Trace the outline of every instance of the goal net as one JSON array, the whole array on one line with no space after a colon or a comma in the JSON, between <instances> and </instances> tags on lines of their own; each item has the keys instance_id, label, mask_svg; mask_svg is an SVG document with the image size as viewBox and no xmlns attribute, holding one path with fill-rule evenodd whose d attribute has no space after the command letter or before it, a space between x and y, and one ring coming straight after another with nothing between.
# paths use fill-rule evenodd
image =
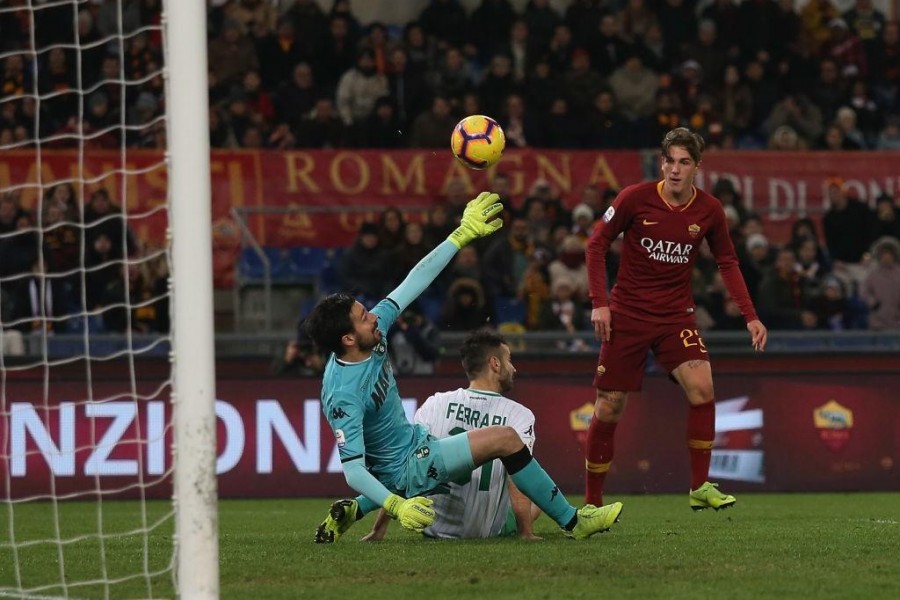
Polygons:
<instances>
[{"instance_id":1,"label":"goal net","mask_svg":"<svg viewBox=\"0 0 900 600\"><path fill-rule=\"evenodd\" d=\"M215 466L215 435L208 179L197 175L207 172L205 2L146 0L10 0L0 6L0 351L0 598L214 598L218 596Z\"/></svg>"}]
</instances>

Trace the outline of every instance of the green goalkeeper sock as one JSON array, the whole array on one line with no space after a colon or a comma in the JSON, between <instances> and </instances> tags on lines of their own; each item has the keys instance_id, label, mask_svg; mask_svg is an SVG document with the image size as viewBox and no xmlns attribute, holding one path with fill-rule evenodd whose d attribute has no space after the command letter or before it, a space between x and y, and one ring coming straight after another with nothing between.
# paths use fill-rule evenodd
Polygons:
<instances>
[{"instance_id":1,"label":"green goalkeeper sock","mask_svg":"<svg viewBox=\"0 0 900 600\"><path fill-rule=\"evenodd\" d=\"M574 523L576 512L575 507L571 505L555 483L530 453L524 445L521 450L509 456L501 458L513 482L519 490L529 498L561 527L568 528Z\"/></svg>"}]
</instances>

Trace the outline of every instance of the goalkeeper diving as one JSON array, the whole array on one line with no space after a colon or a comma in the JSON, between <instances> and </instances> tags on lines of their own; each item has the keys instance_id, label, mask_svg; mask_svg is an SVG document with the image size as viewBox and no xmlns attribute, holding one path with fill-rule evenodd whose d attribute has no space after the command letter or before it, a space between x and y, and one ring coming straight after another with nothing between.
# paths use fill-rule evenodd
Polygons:
<instances>
[{"instance_id":1,"label":"goalkeeper diving","mask_svg":"<svg viewBox=\"0 0 900 600\"><path fill-rule=\"evenodd\" d=\"M500 230L502 205L497 195L484 192L467 204L459 226L412 269L404 281L370 311L348 294L335 293L320 301L307 319L307 330L321 352L328 354L321 395L323 411L334 433L347 484L360 495L355 499L336 502L314 536L317 542L335 542L356 521L379 507L406 528L420 533L434 522L435 515L429 495L447 490L449 482L468 479L473 469L499 458L514 485L562 528L567 536L580 540L609 529L623 510L620 502L601 507L589 505L576 509L535 459L514 428L500 424L440 439L433 437L426 427L407 422L387 351L387 331L400 313L425 290L464 245Z\"/></svg>"}]
</instances>

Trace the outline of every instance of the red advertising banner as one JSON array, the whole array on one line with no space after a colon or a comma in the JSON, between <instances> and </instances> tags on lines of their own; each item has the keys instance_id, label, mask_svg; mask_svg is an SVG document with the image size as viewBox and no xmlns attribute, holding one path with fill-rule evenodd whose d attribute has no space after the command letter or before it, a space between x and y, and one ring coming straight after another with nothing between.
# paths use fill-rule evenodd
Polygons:
<instances>
[{"instance_id":1,"label":"red advertising banner","mask_svg":"<svg viewBox=\"0 0 900 600\"><path fill-rule=\"evenodd\" d=\"M764 378L718 375L717 431L711 477L733 491L900 490L900 405L892 391L900 387L900 375L869 374L862 376L771 375ZM143 485L149 498L171 495L167 390L153 392L155 386L141 385L136 392L150 398L136 403L124 395L106 403L83 404L84 383L51 383L51 408L42 407L43 383L38 381L10 381L7 390L9 412L2 414L0 479L8 482L9 497L49 494L52 481L57 495L101 489L112 496L135 497ZM217 407L219 488L221 497L347 496L349 492L342 474L335 443L317 399L320 384L314 380L220 380ZM660 375L647 375L644 392L634 395L616 437L616 457L607 481L610 493L681 492L687 490L689 473L685 437L686 403L679 389ZM514 397L534 411L537 421L535 454L552 476L569 493L581 493L583 469L582 441L592 412L593 390L584 378L518 378ZM461 378L407 378L400 383L408 416L431 393L461 386ZM93 398L116 394L110 382L96 383Z\"/></svg>"},{"instance_id":2,"label":"red advertising banner","mask_svg":"<svg viewBox=\"0 0 900 600\"><path fill-rule=\"evenodd\" d=\"M240 243L240 233L229 211L243 208L254 236L262 245L335 247L350 245L362 221L373 218L386 206L398 206L413 219L421 219L425 209L442 200L448 181L461 180L471 194L486 188L496 171L509 175L514 200L520 203L536 180L544 179L557 189L568 207L574 206L584 186L591 182L602 189L623 187L658 173L654 161L636 151L510 150L492 170L471 171L453 159L448 151L420 150L387 151L360 150L224 151L212 152L213 233L218 286L230 285L230 274ZM893 153L839 153L711 152L705 155L697 184L709 190L720 177L732 178L748 207L768 218L772 238L782 240L786 227L801 214L821 215L825 180L834 177L842 178L849 190L870 201L882 191L892 194L900 190L900 178ZM126 152L51 150L41 152L39 163L33 151L9 151L0 156L0 189L18 188L24 208L35 208L37 197L59 182L75 182L78 196L85 196L98 187L106 187L115 201L127 208L131 226L142 239L158 245L164 240L166 221L167 166L161 152L130 149Z\"/></svg>"}]
</instances>

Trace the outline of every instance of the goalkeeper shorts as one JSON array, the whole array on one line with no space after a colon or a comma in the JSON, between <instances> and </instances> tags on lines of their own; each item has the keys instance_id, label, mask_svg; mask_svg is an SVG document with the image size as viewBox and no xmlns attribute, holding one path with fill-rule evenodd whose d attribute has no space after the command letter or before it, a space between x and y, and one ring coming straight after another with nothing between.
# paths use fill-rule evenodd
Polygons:
<instances>
[{"instance_id":1,"label":"goalkeeper shorts","mask_svg":"<svg viewBox=\"0 0 900 600\"><path fill-rule=\"evenodd\" d=\"M439 439L428 434L421 437L415 449L407 458L404 490L399 490L406 498L429 494L448 482L462 480L467 481L475 467L467 435L456 435Z\"/></svg>"}]
</instances>

